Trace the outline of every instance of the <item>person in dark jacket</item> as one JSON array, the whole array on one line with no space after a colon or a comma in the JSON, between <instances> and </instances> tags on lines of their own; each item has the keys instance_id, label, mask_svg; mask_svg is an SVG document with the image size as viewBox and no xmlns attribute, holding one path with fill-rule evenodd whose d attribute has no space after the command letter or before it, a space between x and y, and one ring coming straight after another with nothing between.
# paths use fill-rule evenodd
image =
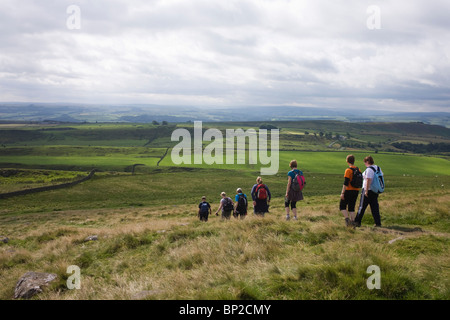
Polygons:
<instances>
[{"instance_id":1,"label":"person in dark jacket","mask_svg":"<svg viewBox=\"0 0 450 320\"><path fill-rule=\"evenodd\" d=\"M239 215L241 219L244 219L247 214L248 204L247 195L243 193L242 189L238 188L236 191L235 202L236 204L235 209L235 213L234 215L236 219Z\"/></svg>"},{"instance_id":2,"label":"person in dark jacket","mask_svg":"<svg viewBox=\"0 0 450 320\"><path fill-rule=\"evenodd\" d=\"M263 184L262 177L257 177L256 181L257 183L252 187L251 194L253 202L254 210L254 214L260 216L264 216L269 210L269 206L271 198L271 194L269 189L267 185Z\"/></svg>"}]
</instances>

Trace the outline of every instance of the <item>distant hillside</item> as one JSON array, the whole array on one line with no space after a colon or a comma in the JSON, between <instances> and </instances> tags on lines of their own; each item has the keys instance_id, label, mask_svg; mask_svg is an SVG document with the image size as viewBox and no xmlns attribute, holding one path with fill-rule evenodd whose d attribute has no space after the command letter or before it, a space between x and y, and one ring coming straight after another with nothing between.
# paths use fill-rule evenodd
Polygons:
<instances>
[{"instance_id":1,"label":"distant hillside","mask_svg":"<svg viewBox=\"0 0 450 320\"><path fill-rule=\"evenodd\" d=\"M358 110L302 107L288 107L282 106L260 107L251 106L247 107L211 108L184 106L138 105L100 105L53 103L0 103L0 121L48 121L71 122L116 122L149 123L153 121L183 122L200 120L212 122L235 121L285 121L308 120L335 120L351 122L420 122L448 127L450 127L450 113L442 112L404 113L362 109Z\"/></svg>"}]
</instances>

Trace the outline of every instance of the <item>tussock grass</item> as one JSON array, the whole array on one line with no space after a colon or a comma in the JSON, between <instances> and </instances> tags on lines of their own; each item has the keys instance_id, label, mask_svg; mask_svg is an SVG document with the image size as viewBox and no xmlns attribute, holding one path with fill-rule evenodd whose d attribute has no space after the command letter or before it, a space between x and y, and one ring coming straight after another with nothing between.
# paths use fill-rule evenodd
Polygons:
<instances>
[{"instance_id":1,"label":"tussock grass","mask_svg":"<svg viewBox=\"0 0 450 320\"><path fill-rule=\"evenodd\" d=\"M386 224L391 221L403 226L405 231L387 226L382 231L366 226L355 230L346 228L338 210L327 214L327 206L300 205L300 221L285 221L282 205L274 204L275 209L263 218L250 215L243 220L222 221L219 217L212 216L207 223L199 222L190 206L164 207L165 213L175 219L160 219L161 207L143 207L111 210L63 211L31 215L37 217L41 215L48 218L34 221L33 230L21 235L20 220L10 221L5 230L11 235L11 242L0 245L0 274L4 284L0 290L0 299L11 299L16 280L29 269L56 273L60 277L38 299L133 299L141 292L151 292L146 299L449 299L448 285L449 241L448 232L437 232L425 225L420 225L421 231L408 231L408 227L417 221L408 215L410 208L397 199L381 200L382 208L389 212L396 208L396 214L385 218ZM378 265L382 271L381 290L368 290L366 286L367 275L366 270L369 265ZM68 290L66 267L74 264L81 268L82 286L80 290ZM97 233L99 241L84 242L84 237ZM449 204L440 197L436 202L430 201L429 206ZM429 216L437 215L442 219L449 219L438 209L434 214L430 211ZM401 234L406 238L391 244L387 242ZM436 223L433 217L430 227Z\"/></svg>"},{"instance_id":2,"label":"tussock grass","mask_svg":"<svg viewBox=\"0 0 450 320\"><path fill-rule=\"evenodd\" d=\"M359 229L346 228L338 206L339 200L334 186L343 179L332 175L315 175L305 192L305 200L299 203L299 221L285 221L282 193L285 182L278 177L266 178L274 197L268 214L263 218L250 214L243 220L224 221L213 215L205 224L196 217L198 200L205 193L213 208L217 208L220 191L235 190L236 185L243 186L253 175L245 172L233 182L228 182L229 172L203 171L173 173L163 171L149 175L100 176L82 186L36 195L28 195L17 201L6 198L0 211L0 234L8 236L9 243L0 243L0 299L11 299L16 281L28 270L56 273L59 277L47 290L33 299L407 299L449 299L449 264L450 196L444 187L435 187L435 177L421 177L422 185L416 188L402 187L410 177L397 177L397 187L380 196L380 203L383 228L372 228L373 221L369 208ZM69 275L66 271L71 264L81 267L81 290L68 290L66 284ZM369 290L366 285L369 265L378 265L381 270L381 290ZM178 189L191 191L174 197L174 180ZM96 234L99 240L86 242L85 237Z\"/></svg>"}]
</instances>

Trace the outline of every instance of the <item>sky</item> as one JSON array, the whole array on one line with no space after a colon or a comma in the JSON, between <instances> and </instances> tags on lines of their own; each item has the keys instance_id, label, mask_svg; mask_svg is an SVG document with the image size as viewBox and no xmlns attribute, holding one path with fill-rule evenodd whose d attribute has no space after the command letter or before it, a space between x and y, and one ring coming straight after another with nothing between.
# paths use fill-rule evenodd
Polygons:
<instances>
[{"instance_id":1,"label":"sky","mask_svg":"<svg viewBox=\"0 0 450 320\"><path fill-rule=\"evenodd\" d=\"M291 0L165 0L161 1L127 0L41 0L0 0L0 102L60 102L102 104L149 104L209 107L280 106L296 106L330 108L372 109L409 112L450 111L450 0L317 0L313 1Z\"/></svg>"}]
</instances>

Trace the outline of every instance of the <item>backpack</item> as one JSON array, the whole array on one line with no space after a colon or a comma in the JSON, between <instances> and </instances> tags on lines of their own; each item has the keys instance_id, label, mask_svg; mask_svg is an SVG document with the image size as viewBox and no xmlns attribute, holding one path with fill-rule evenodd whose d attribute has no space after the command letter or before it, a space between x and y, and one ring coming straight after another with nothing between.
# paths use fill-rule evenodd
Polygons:
<instances>
[{"instance_id":1,"label":"backpack","mask_svg":"<svg viewBox=\"0 0 450 320\"><path fill-rule=\"evenodd\" d=\"M351 181L350 182L351 185L355 188L362 188L363 184L363 176L359 168L358 167L354 168L350 168L353 172L353 176Z\"/></svg>"},{"instance_id":2,"label":"backpack","mask_svg":"<svg viewBox=\"0 0 450 320\"><path fill-rule=\"evenodd\" d=\"M374 172L374 177L371 184L370 189L372 191L379 194L384 192L385 186L383 172L382 174L381 170L379 166L376 170L373 166L368 167L371 168Z\"/></svg>"},{"instance_id":3,"label":"backpack","mask_svg":"<svg viewBox=\"0 0 450 320\"><path fill-rule=\"evenodd\" d=\"M234 209L232 201L228 196L226 199L225 197L225 201L223 206L223 210L226 211L233 211Z\"/></svg>"},{"instance_id":4,"label":"backpack","mask_svg":"<svg viewBox=\"0 0 450 320\"><path fill-rule=\"evenodd\" d=\"M240 194L239 197L237 206L236 211L240 212L241 213L245 213L247 209L247 201L246 197L242 194Z\"/></svg>"},{"instance_id":5,"label":"backpack","mask_svg":"<svg viewBox=\"0 0 450 320\"><path fill-rule=\"evenodd\" d=\"M263 184L259 184L255 190L256 198L261 200L266 199L267 199L267 190L265 185Z\"/></svg>"},{"instance_id":6,"label":"backpack","mask_svg":"<svg viewBox=\"0 0 450 320\"><path fill-rule=\"evenodd\" d=\"M209 209L208 203L206 202L202 202L200 208L200 212L203 213L208 213Z\"/></svg>"},{"instance_id":7,"label":"backpack","mask_svg":"<svg viewBox=\"0 0 450 320\"><path fill-rule=\"evenodd\" d=\"M305 178L302 172L302 171L298 170L301 172L297 173L296 173L293 171L295 175L294 179L292 179L291 188L295 191L302 191L306 182L305 183Z\"/></svg>"}]
</instances>

